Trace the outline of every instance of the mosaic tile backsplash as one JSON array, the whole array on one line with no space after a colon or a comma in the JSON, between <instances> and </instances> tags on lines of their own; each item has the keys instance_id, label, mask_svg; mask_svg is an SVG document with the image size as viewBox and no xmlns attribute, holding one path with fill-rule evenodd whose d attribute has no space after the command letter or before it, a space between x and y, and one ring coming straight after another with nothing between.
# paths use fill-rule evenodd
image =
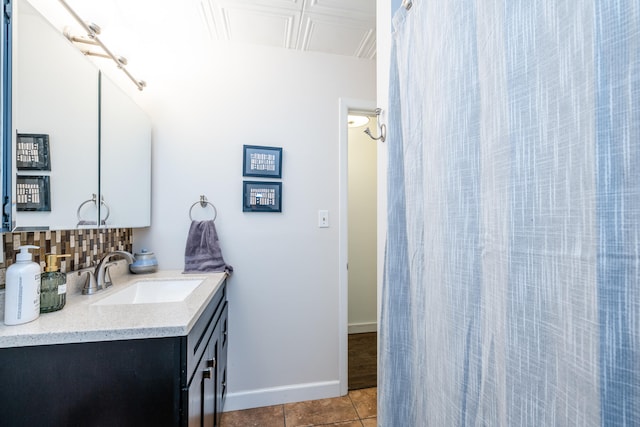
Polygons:
<instances>
[{"instance_id":1,"label":"mosaic tile backsplash","mask_svg":"<svg viewBox=\"0 0 640 427\"><path fill-rule=\"evenodd\" d=\"M132 252L133 240L133 230L129 228L119 228L117 229L92 229L70 230L24 232L4 233L4 246L5 262L0 264L0 289L5 287L6 268L15 262L15 255L19 252L18 247L24 245L34 245L40 248L30 250L35 262L39 263L44 272L46 254L69 254L70 257L60 259L60 272L69 272L96 265L103 256L110 251L121 250Z\"/></svg>"}]
</instances>

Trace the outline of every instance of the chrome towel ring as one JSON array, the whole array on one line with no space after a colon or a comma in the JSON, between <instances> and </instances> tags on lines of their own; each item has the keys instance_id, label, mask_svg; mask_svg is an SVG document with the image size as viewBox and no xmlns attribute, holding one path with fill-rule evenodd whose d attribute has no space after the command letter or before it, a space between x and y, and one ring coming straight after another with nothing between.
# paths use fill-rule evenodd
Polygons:
<instances>
[{"instance_id":1,"label":"chrome towel ring","mask_svg":"<svg viewBox=\"0 0 640 427\"><path fill-rule=\"evenodd\" d=\"M91 203L95 204L97 209L98 202L97 199L97 195L92 193L92 198L85 201L80 204L77 210L77 216L78 222L77 226L84 225L96 225L96 221L92 220L84 220L81 215L81 211L84 206ZM109 217L110 213L110 209L108 205L104 202L104 196L101 199L100 205L104 207L106 211L106 215L104 219L101 219L101 225L106 225L106 222Z\"/></svg>"},{"instance_id":2,"label":"chrome towel ring","mask_svg":"<svg viewBox=\"0 0 640 427\"><path fill-rule=\"evenodd\" d=\"M194 207L199 204L202 208L207 208L205 207L210 206L212 207L214 212L213 220L214 222L217 217L217 210L215 206L211 203L207 201L206 197L203 195L200 196L200 201L194 203L190 208L189 213L189 217L191 221L193 221L192 212Z\"/></svg>"}]
</instances>

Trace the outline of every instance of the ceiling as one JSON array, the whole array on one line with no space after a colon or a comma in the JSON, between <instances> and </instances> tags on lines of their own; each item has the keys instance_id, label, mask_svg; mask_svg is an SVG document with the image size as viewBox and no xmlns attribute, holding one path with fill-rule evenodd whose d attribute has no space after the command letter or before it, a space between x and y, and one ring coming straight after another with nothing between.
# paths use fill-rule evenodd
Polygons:
<instances>
[{"instance_id":1,"label":"ceiling","mask_svg":"<svg viewBox=\"0 0 640 427\"><path fill-rule=\"evenodd\" d=\"M244 43L304 51L343 55L366 59L376 59L376 0L182 0L178 3L173 0L65 0L84 21L97 23L103 30L100 37L108 44L108 40L114 40L114 49L126 55L127 50L138 43L149 49L153 43L166 44L182 39L198 42ZM28 0L58 26L65 25L73 27L73 20L56 0Z\"/></svg>"},{"instance_id":2,"label":"ceiling","mask_svg":"<svg viewBox=\"0 0 640 427\"><path fill-rule=\"evenodd\" d=\"M202 13L210 38L235 42L267 45L304 51L312 51L374 59L376 50L375 25L375 0L201 0Z\"/></svg>"}]
</instances>

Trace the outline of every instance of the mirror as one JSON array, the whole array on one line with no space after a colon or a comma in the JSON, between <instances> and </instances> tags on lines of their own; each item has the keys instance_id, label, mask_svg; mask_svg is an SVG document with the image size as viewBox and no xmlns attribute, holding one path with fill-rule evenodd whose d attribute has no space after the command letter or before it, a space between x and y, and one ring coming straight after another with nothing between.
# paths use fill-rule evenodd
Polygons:
<instances>
[{"instance_id":1,"label":"mirror","mask_svg":"<svg viewBox=\"0 0 640 427\"><path fill-rule=\"evenodd\" d=\"M151 123L146 113L123 92L118 86L101 73L100 81L101 93L100 109L101 115L100 160L101 173L100 180L100 217L107 227L144 227L150 225L151 152Z\"/></svg>"},{"instance_id":2,"label":"mirror","mask_svg":"<svg viewBox=\"0 0 640 427\"><path fill-rule=\"evenodd\" d=\"M14 30L13 70L12 171L12 230L94 228L99 227L142 227L150 225L150 155L151 126L149 118L117 85L103 75L95 64L87 58L55 27L26 0L14 2Z\"/></svg>"},{"instance_id":3,"label":"mirror","mask_svg":"<svg viewBox=\"0 0 640 427\"><path fill-rule=\"evenodd\" d=\"M98 191L98 69L36 10L26 1L16 2L18 22L14 26L14 41L12 81L13 89L13 171L12 217L14 230L26 230L34 228L71 229L76 227L78 206ZM20 156L31 156L27 137L23 150L18 145L17 135L48 135L49 170L30 170L18 165L16 159ZM37 210L38 201L44 202L46 189L39 188L41 195L29 194L40 177L48 177L50 198L49 210ZM20 179L27 183L25 189L20 188ZM98 215L94 204L92 216Z\"/></svg>"}]
</instances>

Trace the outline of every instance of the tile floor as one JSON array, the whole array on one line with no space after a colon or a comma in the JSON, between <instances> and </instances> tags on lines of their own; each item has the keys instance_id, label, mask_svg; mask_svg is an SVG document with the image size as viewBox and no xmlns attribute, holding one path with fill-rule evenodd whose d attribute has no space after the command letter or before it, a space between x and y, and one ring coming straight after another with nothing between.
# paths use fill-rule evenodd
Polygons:
<instances>
[{"instance_id":1,"label":"tile floor","mask_svg":"<svg viewBox=\"0 0 640 427\"><path fill-rule=\"evenodd\" d=\"M221 427L296 427L327 426L354 427L377 427L377 388L372 388L349 391L348 395L342 397L299 402L223 413Z\"/></svg>"}]
</instances>

